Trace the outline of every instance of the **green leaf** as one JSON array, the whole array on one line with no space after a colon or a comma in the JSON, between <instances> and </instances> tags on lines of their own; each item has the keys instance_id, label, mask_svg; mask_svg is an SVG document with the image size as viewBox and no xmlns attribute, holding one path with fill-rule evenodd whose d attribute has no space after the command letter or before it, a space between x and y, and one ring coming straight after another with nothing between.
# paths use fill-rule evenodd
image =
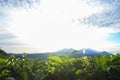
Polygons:
<instances>
[{"instance_id":1,"label":"green leaf","mask_svg":"<svg viewBox=\"0 0 120 80\"><path fill-rule=\"evenodd\" d=\"M28 80L28 77L27 72L23 72L23 76L24 80Z\"/></svg>"}]
</instances>

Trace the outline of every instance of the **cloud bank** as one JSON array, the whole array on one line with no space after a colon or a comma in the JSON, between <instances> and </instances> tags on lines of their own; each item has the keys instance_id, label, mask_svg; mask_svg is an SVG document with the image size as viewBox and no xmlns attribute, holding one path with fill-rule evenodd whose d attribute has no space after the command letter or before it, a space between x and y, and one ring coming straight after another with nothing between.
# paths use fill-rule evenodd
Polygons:
<instances>
[{"instance_id":1,"label":"cloud bank","mask_svg":"<svg viewBox=\"0 0 120 80\"><path fill-rule=\"evenodd\" d=\"M93 26L102 27L109 28L113 28L115 30L119 30L120 32L120 25L119 27L120 21L120 14L119 16L120 12L120 3L119 5L120 1L120 0L86 0L87 3L89 3L89 5L96 7L98 5L100 5L104 7L104 10L102 12L98 12L83 18L84 19L79 19L80 23L82 23Z\"/></svg>"},{"instance_id":2,"label":"cloud bank","mask_svg":"<svg viewBox=\"0 0 120 80\"><path fill-rule=\"evenodd\" d=\"M41 1L39 0L0 0L0 6L3 7L15 7L13 8L20 7L31 7L33 4L38 3Z\"/></svg>"},{"instance_id":3,"label":"cloud bank","mask_svg":"<svg viewBox=\"0 0 120 80\"><path fill-rule=\"evenodd\" d=\"M23 45L25 50L26 49L27 49L22 42L19 41L19 39L17 39L17 37L13 34L7 30L9 23L9 17L8 12L10 11L8 11L11 7L11 9L14 8L18 9L21 8L28 8L26 9L33 7L33 5L35 5L39 4L40 0L0 0L0 48L2 48L8 51L9 52L10 51L11 53L10 48L11 50L16 49L12 52L16 52L23 49Z\"/></svg>"},{"instance_id":4,"label":"cloud bank","mask_svg":"<svg viewBox=\"0 0 120 80\"><path fill-rule=\"evenodd\" d=\"M106 31L110 30L110 28L114 29L116 32L116 30L120 31L119 27L120 21L120 14L119 16L120 10L119 11L120 5L120 1L118 0L85 0L85 4L79 3L83 1L81 0L41 0L42 4L42 7L40 4L40 10L41 8L43 12L39 12L41 13L44 13L40 16L38 11L38 13L33 11L35 11L34 9L32 12L26 11L28 10L22 12L22 9L32 9L30 8L35 6L33 5L39 4L40 0L0 0L0 46L1 46L10 50L10 48L14 48L19 51L21 49L22 51L22 44L18 41L16 36L12 33L9 32L9 29L7 32L7 23L9 27L10 26L9 23L8 15L9 9L13 9L13 13L15 20L13 21L15 21L12 26L14 28L11 28L13 32L15 31L18 33L20 30L20 35L22 35L22 38L28 40L25 42L36 42L37 45L40 41L44 44L43 45L47 42L51 44L50 47L52 46L54 41L55 45L60 42L60 41L65 43L67 42L66 46L81 45L80 41L86 42L86 46L88 43L87 39L88 40L90 41L90 40L94 43L98 44L100 42L95 42L98 41L100 38L101 40L100 36L101 35L101 37L106 36L101 34L105 33L106 33ZM33 37L38 41L31 39L31 35L35 35L35 33L30 33L34 31L35 32L39 31L38 32L37 35L39 34L39 36L43 36L43 34L40 34L40 32L45 34L43 38L43 43L41 40L42 38L38 39L38 36L35 36ZM88 30L85 29L89 29L89 26L91 26L95 29L96 29L95 32L97 32L99 36L94 36L94 33L91 33L95 30ZM94 39L96 37L97 40L96 41L92 41L95 40L86 36L91 35ZM28 28L24 26L29 26L29 29L26 33L26 30L24 33L23 29L27 30ZM101 29L100 34L98 31L99 28L105 28L105 29ZM77 23L76 22L81 24L79 25L74 24L72 23ZM74 42L72 41L76 41L76 45L72 43ZM75 39L71 39L71 35L72 36ZM51 38L55 38L55 36L57 38L56 40ZM14 9L19 10L15 12ZM38 28L42 26L42 28L40 29ZM115 34L112 35L116 38L114 35L117 35ZM25 36L24 36L25 34L29 34ZM66 35L67 37L69 39L66 39ZM117 36L117 40L118 38L120 36ZM44 43L45 39L47 41ZM82 31L82 27L84 27L83 29ZM58 33L57 36L56 35L56 33ZM73 36L73 32L75 35ZM51 39L51 43L49 42ZM40 18L37 20L35 19ZM18 20L23 19L20 21ZM40 24L41 26L37 25ZM81 38L77 38L80 37L81 35ZM64 45L66 44L61 43ZM46 26L50 25L49 26L49 27ZM107 28L108 30L105 30ZM46 33L44 32L47 32L47 35ZM84 35L86 34L87 32L87 35ZM33 40L31 41L29 41L29 40ZM101 44L102 46L104 45L102 44ZM46 31L47 30L48 30L48 32ZM112 32L111 30L110 33ZM60 35L63 34L62 36ZM74 45L69 45L72 44ZM102 6L102 10L101 8ZM51 29L51 33L50 31ZM63 36L64 34L64 38ZM50 40L49 38L50 36Z\"/></svg>"}]
</instances>

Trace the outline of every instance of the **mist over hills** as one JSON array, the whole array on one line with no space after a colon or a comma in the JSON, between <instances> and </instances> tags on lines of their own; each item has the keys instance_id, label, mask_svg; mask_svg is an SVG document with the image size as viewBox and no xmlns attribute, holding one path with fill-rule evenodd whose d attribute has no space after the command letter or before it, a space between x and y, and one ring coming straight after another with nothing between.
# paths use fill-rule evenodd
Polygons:
<instances>
[{"instance_id":1,"label":"mist over hills","mask_svg":"<svg viewBox=\"0 0 120 80\"><path fill-rule=\"evenodd\" d=\"M112 54L106 51L99 51L88 48L84 48L79 50L75 50L71 48L64 48L66 49L59 50L55 52L43 53L36 53L28 54L27 57L30 58L40 58L45 59L50 55L59 56L66 55L70 57L75 57L88 56L95 56L108 55L112 55ZM18 57L23 57L23 54L13 54Z\"/></svg>"}]
</instances>

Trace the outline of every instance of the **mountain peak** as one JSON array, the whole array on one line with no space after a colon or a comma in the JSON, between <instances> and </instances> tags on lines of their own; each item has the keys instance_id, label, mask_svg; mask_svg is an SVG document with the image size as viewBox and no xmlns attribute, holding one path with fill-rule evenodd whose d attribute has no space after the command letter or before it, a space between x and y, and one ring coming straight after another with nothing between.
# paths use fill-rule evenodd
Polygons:
<instances>
[{"instance_id":1,"label":"mountain peak","mask_svg":"<svg viewBox=\"0 0 120 80\"><path fill-rule=\"evenodd\" d=\"M83 48L82 50L83 54L96 54L100 52L100 51L95 50L90 48Z\"/></svg>"},{"instance_id":2,"label":"mountain peak","mask_svg":"<svg viewBox=\"0 0 120 80\"><path fill-rule=\"evenodd\" d=\"M96 55L94 56L103 55L110 55L112 54L106 51L99 51L89 48L84 48L79 50L78 50L75 52L73 52L77 55L81 55L92 56Z\"/></svg>"},{"instance_id":3,"label":"mountain peak","mask_svg":"<svg viewBox=\"0 0 120 80\"><path fill-rule=\"evenodd\" d=\"M73 52L75 50L71 48L67 48L63 49L56 52Z\"/></svg>"}]
</instances>

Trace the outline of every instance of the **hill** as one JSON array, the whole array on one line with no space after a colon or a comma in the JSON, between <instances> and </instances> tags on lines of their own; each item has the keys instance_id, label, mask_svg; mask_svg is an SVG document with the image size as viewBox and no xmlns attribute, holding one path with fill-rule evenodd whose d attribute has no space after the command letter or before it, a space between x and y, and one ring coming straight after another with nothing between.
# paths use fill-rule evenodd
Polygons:
<instances>
[{"instance_id":1,"label":"hill","mask_svg":"<svg viewBox=\"0 0 120 80\"><path fill-rule=\"evenodd\" d=\"M50 54L51 53L33 53L31 54L27 54L27 58L34 58L32 59L36 58L47 59ZM12 54L10 55L15 55L17 57L23 58L23 54Z\"/></svg>"},{"instance_id":2,"label":"hill","mask_svg":"<svg viewBox=\"0 0 120 80\"><path fill-rule=\"evenodd\" d=\"M88 48L84 48L79 50L70 49L66 49L60 50L54 53L54 55L55 55L59 56L64 54L70 56L71 57L75 57L88 56L95 56L108 55L112 55L112 54L106 51L99 51L92 49Z\"/></svg>"},{"instance_id":3,"label":"hill","mask_svg":"<svg viewBox=\"0 0 120 80\"><path fill-rule=\"evenodd\" d=\"M33 53L29 54L28 52L27 57L28 58L38 58L47 59L49 55L59 56L64 55L66 55L70 57L75 57L88 56L95 56L108 55L112 55L112 54L106 51L99 51L88 48L84 48L79 50L75 50L71 48L70 49L66 48L52 53ZM11 54L16 56L19 57L23 57L23 54Z\"/></svg>"},{"instance_id":4,"label":"hill","mask_svg":"<svg viewBox=\"0 0 120 80\"><path fill-rule=\"evenodd\" d=\"M74 51L75 50L71 48L69 49L70 48L67 48L54 52L54 55L58 56L61 55L66 55L70 56Z\"/></svg>"},{"instance_id":5,"label":"hill","mask_svg":"<svg viewBox=\"0 0 120 80\"><path fill-rule=\"evenodd\" d=\"M9 56L4 50L0 49L0 58L8 58Z\"/></svg>"}]
</instances>

